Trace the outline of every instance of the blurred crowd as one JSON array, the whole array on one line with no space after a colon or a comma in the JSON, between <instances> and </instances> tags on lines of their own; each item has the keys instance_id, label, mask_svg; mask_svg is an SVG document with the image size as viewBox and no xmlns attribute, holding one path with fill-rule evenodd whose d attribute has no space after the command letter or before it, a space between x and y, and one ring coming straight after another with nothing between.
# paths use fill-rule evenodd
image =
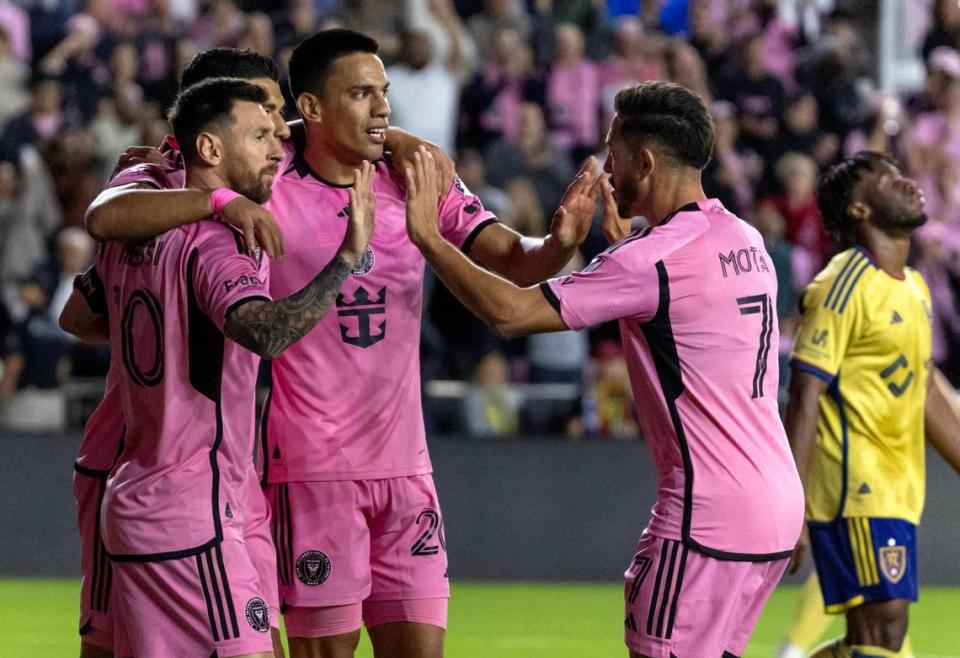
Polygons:
<instances>
[{"instance_id":1,"label":"blurred crowd","mask_svg":"<svg viewBox=\"0 0 960 658\"><path fill-rule=\"evenodd\" d=\"M706 99L716 121L717 149L704 177L706 192L761 230L778 273L782 357L789 351L799 292L837 248L821 226L816 200L817 173L845 155L866 148L893 153L925 189L930 223L920 232L913 263L926 275L935 299L935 357L956 385L960 379L960 183L960 2L935 0L929 6L929 26L915 50L927 66L924 87L897 98L876 90L875 19L858 2L837 0L9 0L0 2L0 331L3 363L0 404L10 404L20 390L54 390L67 380L104 374L108 358L105 348L80 345L61 332L56 322L74 276L90 262L94 244L82 229L84 212L129 144L159 144L168 129L162 115L176 93L181 66L200 50L219 46L242 47L275 57L284 71L293 45L319 29L344 25L376 36L391 80L392 123L428 139L455 156L463 182L504 222L529 235L544 235L563 191L583 158L600 152L617 89L651 79L669 79L694 89ZM633 437L638 434L615 326L499 342L428 274L423 341L423 379L473 381L462 401L463 426L473 434L509 436L547 431L572 436ZM573 392L552 418L523 408L558 390ZM597 229L569 268L580 267L606 246Z\"/></svg>"}]
</instances>

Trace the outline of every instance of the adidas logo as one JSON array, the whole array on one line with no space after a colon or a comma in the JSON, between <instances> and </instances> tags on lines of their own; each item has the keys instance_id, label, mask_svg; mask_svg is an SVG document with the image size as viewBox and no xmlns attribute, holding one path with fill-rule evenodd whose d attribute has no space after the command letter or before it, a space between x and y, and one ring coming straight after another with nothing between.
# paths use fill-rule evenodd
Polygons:
<instances>
[{"instance_id":1,"label":"adidas logo","mask_svg":"<svg viewBox=\"0 0 960 658\"><path fill-rule=\"evenodd\" d=\"M869 494L871 493L871 489L868 484L866 482L862 483L858 490L858 494Z\"/></svg>"},{"instance_id":2,"label":"adidas logo","mask_svg":"<svg viewBox=\"0 0 960 658\"><path fill-rule=\"evenodd\" d=\"M891 324L895 324L900 323L902 322L902 318L896 310L894 310L892 317Z\"/></svg>"}]
</instances>

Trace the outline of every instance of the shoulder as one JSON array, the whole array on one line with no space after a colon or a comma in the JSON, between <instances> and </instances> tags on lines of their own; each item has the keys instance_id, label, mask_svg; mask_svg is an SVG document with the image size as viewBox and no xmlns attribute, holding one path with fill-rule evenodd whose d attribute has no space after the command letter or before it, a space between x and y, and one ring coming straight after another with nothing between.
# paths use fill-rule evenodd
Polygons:
<instances>
[{"instance_id":1,"label":"shoulder","mask_svg":"<svg viewBox=\"0 0 960 658\"><path fill-rule=\"evenodd\" d=\"M841 314L870 288L878 270L872 258L861 249L855 247L841 252L834 256L828 264L814 279L808 286L803 297L804 309L816 304Z\"/></svg>"}]
</instances>

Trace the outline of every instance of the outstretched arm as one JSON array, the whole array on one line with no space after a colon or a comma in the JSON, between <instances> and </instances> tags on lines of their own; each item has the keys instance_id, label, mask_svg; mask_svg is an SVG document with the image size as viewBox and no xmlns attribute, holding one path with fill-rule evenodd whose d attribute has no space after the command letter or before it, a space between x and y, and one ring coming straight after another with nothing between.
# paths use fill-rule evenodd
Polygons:
<instances>
[{"instance_id":1,"label":"outstretched arm","mask_svg":"<svg viewBox=\"0 0 960 658\"><path fill-rule=\"evenodd\" d=\"M415 156L415 167L407 169L407 228L412 242L419 248L438 276L460 301L485 322L500 336L515 337L539 332L562 331L567 329L560 316L538 287L521 288L510 282L478 267L439 234L437 226L437 174L430 155L423 151Z\"/></svg>"},{"instance_id":2,"label":"outstretched arm","mask_svg":"<svg viewBox=\"0 0 960 658\"><path fill-rule=\"evenodd\" d=\"M85 218L88 233L98 241L138 242L211 215L211 191L187 189L161 190L145 184L135 183L102 191L88 209ZM260 205L242 196L231 201L222 208L221 216L224 221L243 231L248 249L252 252L258 243L271 259L282 261L285 252L282 235L272 214Z\"/></svg>"},{"instance_id":3,"label":"outstretched arm","mask_svg":"<svg viewBox=\"0 0 960 658\"><path fill-rule=\"evenodd\" d=\"M360 170L356 172L354 186L349 191L350 213L346 235L337 253L318 275L300 290L285 298L273 301L253 300L241 304L230 312L223 327L225 335L264 358L272 359L278 357L285 349L308 333L325 315L334 302L343 283L363 253L372 234L374 222L375 198L372 188L375 167L365 161Z\"/></svg>"},{"instance_id":4,"label":"outstretched arm","mask_svg":"<svg viewBox=\"0 0 960 658\"><path fill-rule=\"evenodd\" d=\"M960 416L955 399L956 393L947 379L938 368L932 367L925 408L926 437L929 442L956 472L960 475Z\"/></svg>"},{"instance_id":5,"label":"outstretched arm","mask_svg":"<svg viewBox=\"0 0 960 658\"><path fill-rule=\"evenodd\" d=\"M578 247L587 236L593 219L601 178L596 159L590 156L567 189L552 220L550 234L543 238L526 237L501 224L492 224L479 233L469 250L469 255L479 263L521 286L528 286L539 282L557 273L568 263Z\"/></svg>"}]
</instances>

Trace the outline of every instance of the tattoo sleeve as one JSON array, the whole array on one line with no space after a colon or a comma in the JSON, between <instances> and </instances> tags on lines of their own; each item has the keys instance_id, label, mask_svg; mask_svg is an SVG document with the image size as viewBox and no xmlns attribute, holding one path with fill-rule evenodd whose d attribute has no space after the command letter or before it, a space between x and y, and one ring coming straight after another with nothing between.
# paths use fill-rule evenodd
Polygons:
<instances>
[{"instance_id":1,"label":"tattoo sleeve","mask_svg":"<svg viewBox=\"0 0 960 658\"><path fill-rule=\"evenodd\" d=\"M354 266L339 252L316 277L300 290L285 298L272 301L252 300L235 308L226 319L224 333L236 342L264 358L272 359L278 357L285 349L308 333L324 316L335 300L344 281Z\"/></svg>"}]
</instances>

